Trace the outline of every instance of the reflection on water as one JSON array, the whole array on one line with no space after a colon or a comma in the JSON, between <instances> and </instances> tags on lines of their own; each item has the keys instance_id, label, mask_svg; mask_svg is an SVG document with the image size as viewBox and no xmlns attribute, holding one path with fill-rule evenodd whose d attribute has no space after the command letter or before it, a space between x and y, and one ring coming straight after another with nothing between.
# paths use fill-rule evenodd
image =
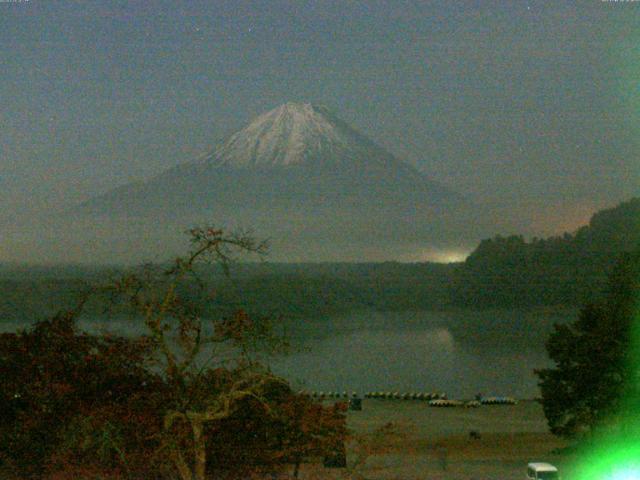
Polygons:
<instances>
[{"instance_id":1,"label":"reflection on water","mask_svg":"<svg viewBox=\"0 0 640 480\"><path fill-rule=\"evenodd\" d=\"M354 390L361 393L368 391L445 391L452 397L472 397L477 393L507 395L528 399L537 395L536 379L532 369L549 365L543 345L553 323L571 320L573 311L413 312L376 314L371 312L332 319L330 324L315 324L315 330L306 324L296 337L304 347L299 352L271 362L275 371L297 382L301 388L326 391Z\"/></svg>"},{"instance_id":2,"label":"reflection on water","mask_svg":"<svg viewBox=\"0 0 640 480\"><path fill-rule=\"evenodd\" d=\"M532 369L549 365L544 344L553 324L574 320L576 312L570 309L539 309L535 310L456 311L380 312L370 311L312 321L292 321L289 327L296 351L290 355L271 359L270 363L274 371L293 381L299 388L327 391L404 391L447 392L450 397L470 398L479 392L488 395L510 395L525 399L537 396L537 381ZM124 319L99 319L95 318L80 320L80 328L91 333L112 333L132 336L144 333L141 322ZM2 323L2 331L13 331L25 326L11 323Z\"/></svg>"}]
</instances>

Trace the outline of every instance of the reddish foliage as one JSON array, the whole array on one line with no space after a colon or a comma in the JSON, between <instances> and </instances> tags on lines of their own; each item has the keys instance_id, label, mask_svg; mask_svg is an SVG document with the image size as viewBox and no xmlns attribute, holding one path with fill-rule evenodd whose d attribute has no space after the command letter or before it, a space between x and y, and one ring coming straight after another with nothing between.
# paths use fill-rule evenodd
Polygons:
<instances>
[{"instance_id":1,"label":"reddish foliage","mask_svg":"<svg viewBox=\"0 0 640 480\"><path fill-rule=\"evenodd\" d=\"M232 416L222 421L213 423L207 427L208 468L224 478L250 478L251 474L262 474L273 473L307 461L318 461L343 447L346 435L346 425L345 418L346 404L340 404L330 407L325 407L312 401L309 397L292 393L288 388L270 393L270 411L266 415L263 408L254 402L248 401Z\"/></svg>"},{"instance_id":2,"label":"reddish foliage","mask_svg":"<svg viewBox=\"0 0 640 480\"><path fill-rule=\"evenodd\" d=\"M106 336L92 336L76 331L72 315L63 315L37 325L29 331L0 335L0 404L3 414L0 436L0 454L21 478L46 478L50 480L65 480L73 478L158 478L172 467L161 450L163 414L175 403L175 392L159 377L149 372L143 365L151 345L144 339L133 340ZM227 478L248 478L259 473L274 472L313 458L321 458L342 444L345 434L344 405L326 407L312 402L308 397L294 394L285 383L275 382L263 394L268 406L248 398L243 400L230 417L205 425L209 469ZM202 408L215 392L225 392L236 379L236 372L217 367L192 377L184 387L192 408ZM188 452L191 432L184 423L172 431L177 441ZM249 318L240 312L233 321L245 325Z\"/></svg>"},{"instance_id":3,"label":"reddish foliage","mask_svg":"<svg viewBox=\"0 0 640 480\"><path fill-rule=\"evenodd\" d=\"M3 412L0 428L0 453L4 462L12 467L23 478L40 477L45 471L53 456L58 454L58 447L68 440L67 426L74 423L74 417L90 418L97 413L111 410L112 422L126 425L136 411L133 407L136 402L148 403L151 397L162 391L160 379L144 368L143 361L150 345L143 339L135 341L121 338L94 337L77 331L71 314L62 313L50 320L38 323L30 330L14 334L0 334L0 408ZM140 404L138 411L145 411Z\"/></svg>"},{"instance_id":4,"label":"reddish foliage","mask_svg":"<svg viewBox=\"0 0 640 480\"><path fill-rule=\"evenodd\" d=\"M215 324L214 337L217 341L228 340L236 344L240 344L248 333L252 332L254 328L254 323L250 316L242 309L236 312L232 315Z\"/></svg>"}]
</instances>

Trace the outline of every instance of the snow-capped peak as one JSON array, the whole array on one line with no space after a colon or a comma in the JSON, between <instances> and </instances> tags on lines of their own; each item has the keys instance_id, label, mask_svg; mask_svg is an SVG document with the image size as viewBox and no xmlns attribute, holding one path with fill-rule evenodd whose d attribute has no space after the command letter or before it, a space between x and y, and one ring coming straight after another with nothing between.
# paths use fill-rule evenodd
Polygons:
<instances>
[{"instance_id":1,"label":"snow-capped peak","mask_svg":"<svg viewBox=\"0 0 640 480\"><path fill-rule=\"evenodd\" d=\"M287 166L319 161L326 162L345 162L357 152L372 148L372 143L329 112L325 107L304 103L286 103L258 117L245 128L235 133L218 149L206 157L205 161L219 165L242 168L251 167L264 167Z\"/></svg>"}]
</instances>

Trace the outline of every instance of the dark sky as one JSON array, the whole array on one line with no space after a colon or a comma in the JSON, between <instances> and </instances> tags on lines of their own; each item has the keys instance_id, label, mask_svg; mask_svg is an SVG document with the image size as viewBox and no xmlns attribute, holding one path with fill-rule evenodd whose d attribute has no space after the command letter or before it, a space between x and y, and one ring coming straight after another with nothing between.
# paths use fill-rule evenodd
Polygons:
<instances>
[{"instance_id":1,"label":"dark sky","mask_svg":"<svg viewBox=\"0 0 640 480\"><path fill-rule=\"evenodd\" d=\"M0 196L5 212L24 214L77 201L135 179L147 178L174 164L192 159L259 114L289 100L323 104L394 153L450 187L496 205L527 208L531 230L543 234L575 228L597 208L640 194L640 2L572 1L343 1L108 1L32 0L0 3Z\"/></svg>"}]
</instances>

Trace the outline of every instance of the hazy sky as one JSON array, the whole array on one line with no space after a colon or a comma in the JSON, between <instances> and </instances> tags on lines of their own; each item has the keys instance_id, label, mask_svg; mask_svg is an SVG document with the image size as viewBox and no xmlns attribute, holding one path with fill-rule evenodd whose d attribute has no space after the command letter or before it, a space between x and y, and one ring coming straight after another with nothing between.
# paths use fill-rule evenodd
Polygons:
<instances>
[{"instance_id":1,"label":"hazy sky","mask_svg":"<svg viewBox=\"0 0 640 480\"><path fill-rule=\"evenodd\" d=\"M595 208L640 194L640 2L572 1L346 1L115 1L27 0L0 2L0 196L5 217L78 201L134 179L146 178L201 154L254 116L289 100L322 104L402 158L456 190L501 204L537 206L531 221L542 232L577 225Z\"/></svg>"}]
</instances>

